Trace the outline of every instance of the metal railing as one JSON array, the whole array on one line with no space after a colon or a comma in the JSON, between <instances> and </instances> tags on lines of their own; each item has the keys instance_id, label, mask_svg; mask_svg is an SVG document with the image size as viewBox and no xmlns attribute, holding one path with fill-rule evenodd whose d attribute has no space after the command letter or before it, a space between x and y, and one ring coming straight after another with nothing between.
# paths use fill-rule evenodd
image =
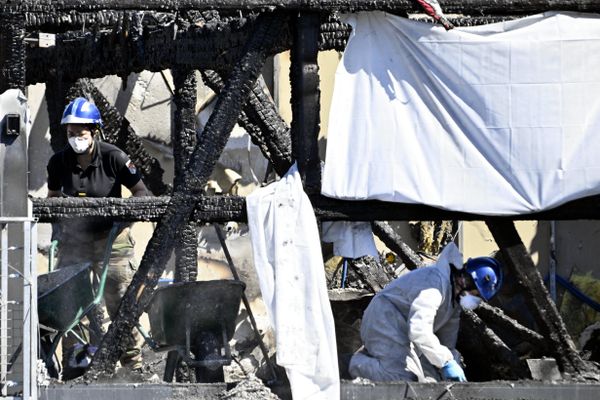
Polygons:
<instances>
[{"instance_id":1,"label":"metal railing","mask_svg":"<svg viewBox=\"0 0 600 400\"><path fill-rule=\"evenodd\" d=\"M37 252L37 223L33 218L23 217L0 217L0 381L0 397L8 398L37 399L38 338L37 285L36 256Z\"/></svg>"}]
</instances>

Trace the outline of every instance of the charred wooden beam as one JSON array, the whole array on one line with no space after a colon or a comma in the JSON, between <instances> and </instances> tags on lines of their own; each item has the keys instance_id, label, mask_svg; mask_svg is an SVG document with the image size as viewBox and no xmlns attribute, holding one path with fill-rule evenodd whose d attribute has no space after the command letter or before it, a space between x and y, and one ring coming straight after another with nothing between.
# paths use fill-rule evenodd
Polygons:
<instances>
[{"instance_id":1,"label":"charred wooden beam","mask_svg":"<svg viewBox=\"0 0 600 400\"><path fill-rule=\"evenodd\" d=\"M547 347L547 343L542 335L520 324L519 322L508 316L499 308L492 306L485 302L482 302L474 311L483 321L489 324L492 323L502 328L508 332L514 337L532 344L540 354L543 354Z\"/></svg>"},{"instance_id":2,"label":"charred wooden beam","mask_svg":"<svg viewBox=\"0 0 600 400\"><path fill-rule=\"evenodd\" d=\"M53 9L60 11L95 11L101 9L128 10L126 9L164 11L168 10L179 11L194 9L243 9L266 10L282 9L312 11L322 10L341 11L374 10L378 9L416 12L420 11L419 4L410 0L315 0L311 1L301 0L235 0L225 2L221 0L103 0L83 2L79 0L23 0L17 3L5 2L3 8L9 10L39 12L47 12ZM485 14L503 14L507 12L524 13L534 13L550 10L579 11L584 12L595 12L600 11L600 4L595 0L500 0L496 1L482 0L445 0L442 7L446 13Z\"/></svg>"},{"instance_id":3,"label":"charred wooden beam","mask_svg":"<svg viewBox=\"0 0 600 400\"><path fill-rule=\"evenodd\" d=\"M165 213L171 201L171 197L163 196L161 197L132 197L124 199L118 198L32 198L34 216L41 222L56 222L63 219L82 218L109 218L116 221L124 221L128 222L143 221L158 222ZM245 198L236 196L190 196L187 201L196 203L190 220L201 222L210 222L247 221L247 216L245 209Z\"/></svg>"},{"instance_id":4,"label":"charred wooden beam","mask_svg":"<svg viewBox=\"0 0 600 400\"><path fill-rule=\"evenodd\" d=\"M249 134L254 144L258 146L265 157L271 164L279 176L283 176L292 165L290 128L281 117L272 99L267 93L263 81L259 80L250 93L249 97L240 114L238 122ZM219 73L211 70L202 71L203 82L210 88L218 94L222 90L224 83Z\"/></svg>"},{"instance_id":5,"label":"charred wooden beam","mask_svg":"<svg viewBox=\"0 0 600 400\"><path fill-rule=\"evenodd\" d=\"M94 377L101 373L111 374L122 349L121 339L132 329L149 302L156 284L164 269L169 255L173 248L176 235L181 226L189 220L195 206L195 201L189 201L200 196L218 158L225 146L246 98L255 82L266 59L268 50L281 34L287 22L286 16L276 12L263 14L258 19L256 29L250 37L245 53L233 69L231 76L218 99L214 110L191 156L189 166L185 173L184 185L181 191L175 191L167 209L157 226L148 244L140 266L124 296L116 316L105 335L88 372L89 376Z\"/></svg>"},{"instance_id":6,"label":"charred wooden beam","mask_svg":"<svg viewBox=\"0 0 600 400\"><path fill-rule=\"evenodd\" d=\"M73 82L68 82L63 79L59 72L51 79L46 82L46 88L45 95L49 120L50 144L53 151L57 152L63 149L67 144L66 128L61 125L62 116L64 109L68 102L67 98L69 90L73 86Z\"/></svg>"},{"instance_id":7,"label":"charred wooden beam","mask_svg":"<svg viewBox=\"0 0 600 400\"><path fill-rule=\"evenodd\" d=\"M504 268L511 274L516 277L516 282L521 286L525 293L524 297L527 302L542 333L551 343L550 347L564 372L571 374L585 375L597 373L590 364L586 364L580 357L561 317L544 284L541 276L534 264L511 221L502 221L494 219L487 219L486 223L500 249L504 262Z\"/></svg>"},{"instance_id":8,"label":"charred wooden beam","mask_svg":"<svg viewBox=\"0 0 600 400\"><path fill-rule=\"evenodd\" d=\"M110 104L106 98L90 80L86 79L79 79L71 89L69 94L69 98L81 96L92 100L98 108L101 114L104 123L103 132L104 138L107 142L115 145L128 154L142 174L144 182L154 195L162 195L166 193L170 190L169 186L164 184L162 179L164 171L160 165L159 161L148 153L144 147L142 142L126 118L122 116L118 110L114 106Z\"/></svg>"},{"instance_id":9,"label":"charred wooden beam","mask_svg":"<svg viewBox=\"0 0 600 400\"><path fill-rule=\"evenodd\" d=\"M156 221L163 215L170 200L167 196L158 200L140 199L33 199L33 214L43 222L51 222L60 218L79 217L106 217L130 221ZM317 219L324 221L375 221L379 220L396 221L426 220L430 218L467 220L484 220L490 216L452 212L423 205L370 201L350 201L336 200L320 196L311 196L311 200ZM246 221L245 206L245 199L236 196L202 197L198 201L198 206L195 211L196 219L208 222ZM559 208L535 215L528 214L509 216L497 219L506 221L523 220L558 220L581 219L600 219L600 214L597 208L580 210L580 202L576 201ZM573 219L573 215L582 215ZM600 201L597 197L594 202Z\"/></svg>"},{"instance_id":10,"label":"charred wooden beam","mask_svg":"<svg viewBox=\"0 0 600 400\"><path fill-rule=\"evenodd\" d=\"M400 235L396 233L388 223L384 221L372 221L371 226L374 234L391 250L397 254L408 269L411 270L421 267L425 265L419 256L405 243Z\"/></svg>"},{"instance_id":11,"label":"charred wooden beam","mask_svg":"<svg viewBox=\"0 0 600 400\"><path fill-rule=\"evenodd\" d=\"M82 77L95 78L111 75L123 76L143 70L158 71L184 64L190 68L228 71L233 61L237 59L254 20L254 15L233 18L215 19L201 18L193 19L185 25L176 22L175 14L155 13L152 17L138 13L113 11L110 19L104 21L104 14L89 18L88 24L81 20L82 27L73 31L57 33L56 45L49 48L27 47L27 84L49 81L59 72L65 80L74 81ZM351 30L349 25L340 23L334 16L322 22L318 50L344 50ZM516 16L496 17L465 17L451 19L455 26L469 26L515 18ZM285 33L270 54L275 54L290 48L292 39ZM80 13L69 13L48 23L58 23L63 19L70 20L72 14L79 17ZM109 25L101 29L94 25L98 19Z\"/></svg>"},{"instance_id":12,"label":"charred wooden beam","mask_svg":"<svg viewBox=\"0 0 600 400\"><path fill-rule=\"evenodd\" d=\"M391 221L428 220L459 220L470 221L475 220L480 221L489 218L489 216L479 214L451 211L420 204L393 203L374 200L348 201L329 198L322 196L314 195L310 197L317 216L320 220L372 221L376 220ZM558 207L549 210L527 214L511 215L499 218L503 220L555 220L600 219L600 194L572 201Z\"/></svg>"},{"instance_id":13,"label":"charred wooden beam","mask_svg":"<svg viewBox=\"0 0 600 400\"><path fill-rule=\"evenodd\" d=\"M25 36L26 32L24 15L16 13L7 13L5 14L0 14L0 94L9 89L20 89L24 94L26 83L26 71L25 67L26 55L26 47Z\"/></svg>"},{"instance_id":14,"label":"charred wooden beam","mask_svg":"<svg viewBox=\"0 0 600 400\"><path fill-rule=\"evenodd\" d=\"M329 14L322 21L320 28L319 47L319 51L330 50L344 51L352 30L351 25L341 22L336 14Z\"/></svg>"},{"instance_id":15,"label":"charred wooden beam","mask_svg":"<svg viewBox=\"0 0 600 400\"><path fill-rule=\"evenodd\" d=\"M351 269L370 291L377 293L384 289L387 284L395 278L393 271L385 269L385 266L378 262L378 260L371 256L365 256L352 260L348 260Z\"/></svg>"},{"instance_id":16,"label":"charred wooden beam","mask_svg":"<svg viewBox=\"0 0 600 400\"><path fill-rule=\"evenodd\" d=\"M318 141L320 118L320 94L317 55L318 57L318 43L320 23L320 14L312 12L300 12L297 17L294 32L294 41L291 52L290 78L291 82L291 102L293 119L291 125L292 147L292 157L297 162L300 175L304 184L304 188L307 193L320 193L321 179L321 170L318 149Z\"/></svg>"},{"instance_id":17,"label":"charred wooden beam","mask_svg":"<svg viewBox=\"0 0 600 400\"><path fill-rule=\"evenodd\" d=\"M27 54L27 85L47 81L53 70L61 71L63 79L75 81L80 78L97 78L109 75L125 76L130 73L145 70L157 72L177 65L186 66L192 69L222 69L227 70L241 57L244 45L255 23L255 14L208 24L191 25L186 28L181 26L174 20L169 20L160 25L155 26L141 20L143 13L126 13L128 19L111 29L79 30L57 34L55 46L44 48L29 48ZM270 48L275 53L289 48L289 35L284 32Z\"/></svg>"},{"instance_id":18,"label":"charred wooden beam","mask_svg":"<svg viewBox=\"0 0 600 400\"><path fill-rule=\"evenodd\" d=\"M488 376L477 376L478 380L506 379L508 380L527 379L531 378L524 362L520 360L516 354L472 311L466 310L461 315L461 319L460 332L458 340L457 347L463 354L467 360L467 367L466 371L468 375L475 375L480 374L483 370ZM477 355L473 357L468 357L469 354ZM483 353L487 356L482 357Z\"/></svg>"},{"instance_id":19,"label":"charred wooden beam","mask_svg":"<svg viewBox=\"0 0 600 400\"><path fill-rule=\"evenodd\" d=\"M172 70L175 89L174 97L175 109L173 121L172 140L175 170L173 186L176 192L181 191L184 186L185 172L188 166L189 160L196 144L196 114L195 109L197 100L196 89L197 83L195 70L177 67ZM194 221L190 220L185 225L180 235L180 239L175 244L175 281L179 282L186 281L195 281L197 274L198 228Z\"/></svg>"}]
</instances>

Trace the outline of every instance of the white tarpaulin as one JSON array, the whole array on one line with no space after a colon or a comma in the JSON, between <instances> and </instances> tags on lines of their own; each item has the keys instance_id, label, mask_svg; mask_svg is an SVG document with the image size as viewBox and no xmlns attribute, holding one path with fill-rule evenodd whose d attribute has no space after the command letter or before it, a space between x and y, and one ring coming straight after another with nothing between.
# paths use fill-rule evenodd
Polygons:
<instances>
[{"instance_id":1,"label":"white tarpaulin","mask_svg":"<svg viewBox=\"0 0 600 400\"><path fill-rule=\"evenodd\" d=\"M574 13L547 13L509 22L446 31L440 27L405 19L381 12L347 15L346 21L353 26L353 32L337 71L329 124L327 150L322 189L323 195L346 199L377 199L389 201L426 204L446 209L494 215L526 213L554 207L570 200L600 193L600 47L600 16Z\"/></svg>"}]
</instances>

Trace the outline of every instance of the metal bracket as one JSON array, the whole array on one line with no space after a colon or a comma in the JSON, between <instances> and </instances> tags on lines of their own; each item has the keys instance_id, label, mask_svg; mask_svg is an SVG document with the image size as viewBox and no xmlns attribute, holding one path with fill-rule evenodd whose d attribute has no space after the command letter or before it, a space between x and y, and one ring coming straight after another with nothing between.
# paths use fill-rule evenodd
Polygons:
<instances>
[{"instance_id":1,"label":"metal bracket","mask_svg":"<svg viewBox=\"0 0 600 400\"><path fill-rule=\"evenodd\" d=\"M31 43L37 43L39 48L46 48L55 46L56 42L56 34L46 33L39 32L37 38L25 38L25 41Z\"/></svg>"}]
</instances>

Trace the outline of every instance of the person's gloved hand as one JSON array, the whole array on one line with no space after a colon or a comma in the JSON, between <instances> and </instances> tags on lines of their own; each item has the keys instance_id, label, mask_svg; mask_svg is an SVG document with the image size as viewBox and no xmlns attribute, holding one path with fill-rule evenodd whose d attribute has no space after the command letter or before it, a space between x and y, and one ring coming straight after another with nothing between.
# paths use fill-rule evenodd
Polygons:
<instances>
[{"instance_id":1,"label":"person's gloved hand","mask_svg":"<svg viewBox=\"0 0 600 400\"><path fill-rule=\"evenodd\" d=\"M463 370L457 362L453 359L449 361L442 367L441 372L443 379L453 381L465 382L467 381Z\"/></svg>"}]
</instances>

